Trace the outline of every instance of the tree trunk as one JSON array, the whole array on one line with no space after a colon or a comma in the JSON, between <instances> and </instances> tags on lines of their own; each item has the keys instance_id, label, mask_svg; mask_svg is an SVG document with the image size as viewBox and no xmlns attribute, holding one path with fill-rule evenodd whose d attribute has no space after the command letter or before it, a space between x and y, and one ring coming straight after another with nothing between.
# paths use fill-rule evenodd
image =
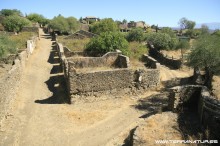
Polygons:
<instances>
[{"instance_id":1,"label":"tree trunk","mask_svg":"<svg viewBox=\"0 0 220 146\"><path fill-rule=\"evenodd\" d=\"M213 73L210 69L209 67L205 67L205 74L206 72L205 77L205 81L204 85L209 89L211 90L212 89L212 85Z\"/></svg>"}]
</instances>

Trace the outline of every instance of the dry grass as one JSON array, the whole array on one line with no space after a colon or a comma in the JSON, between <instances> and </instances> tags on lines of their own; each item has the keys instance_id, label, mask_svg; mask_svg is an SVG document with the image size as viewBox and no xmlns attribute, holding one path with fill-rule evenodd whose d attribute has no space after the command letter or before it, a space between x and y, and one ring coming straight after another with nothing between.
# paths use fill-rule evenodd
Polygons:
<instances>
[{"instance_id":1,"label":"dry grass","mask_svg":"<svg viewBox=\"0 0 220 146\"><path fill-rule=\"evenodd\" d=\"M169 57L170 58L177 59L181 59L182 57L181 49L177 49L179 50L168 50L170 51L165 50L161 50L161 51L164 55L165 56ZM183 55L187 54L187 52L188 54L190 50L183 50Z\"/></svg>"},{"instance_id":2,"label":"dry grass","mask_svg":"<svg viewBox=\"0 0 220 146\"><path fill-rule=\"evenodd\" d=\"M86 47L87 43L91 40L89 38L81 39L63 39L67 36L58 36L58 42L63 44L63 46L65 46L71 50L72 51L84 51Z\"/></svg>"},{"instance_id":3,"label":"dry grass","mask_svg":"<svg viewBox=\"0 0 220 146\"><path fill-rule=\"evenodd\" d=\"M79 73L86 73L91 72L102 71L116 69L118 68L110 67L111 66L107 67L109 66L104 66L102 67L92 67L82 68L76 69L76 72Z\"/></svg>"},{"instance_id":4,"label":"dry grass","mask_svg":"<svg viewBox=\"0 0 220 146\"><path fill-rule=\"evenodd\" d=\"M181 135L177 120L177 114L171 112L167 112L162 114L157 114L152 116L147 119L146 119L145 123L141 125L137 128L136 133L140 139L140 141L144 141L145 143L142 145L149 145L151 146L156 145L155 140L182 140L182 135ZM170 144L163 144L164 146L167 145L176 145L174 144L168 143ZM181 145L185 145L183 144L178 144Z\"/></svg>"},{"instance_id":5,"label":"dry grass","mask_svg":"<svg viewBox=\"0 0 220 146\"><path fill-rule=\"evenodd\" d=\"M213 84L212 82L213 86L213 92L216 97L220 100L220 76L214 76L213 79Z\"/></svg>"},{"instance_id":6,"label":"dry grass","mask_svg":"<svg viewBox=\"0 0 220 146\"><path fill-rule=\"evenodd\" d=\"M16 42L16 47L19 49L25 49L26 47L27 40L31 39L31 37L35 36L38 34L31 32L22 32L17 35L11 35L10 38L12 41Z\"/></svg>"},{"instance_id":7,"label":"dry grass","mask_svg":"<svg viewBox=\"0 0 220 146\"><path fill-rule=\"evenodd\" d=\"M148 54L148 47L147 49L146 45L143 44L138 42L131 42L129 43L128 52L128 58L129 56L131 60L139 60L141 58L143 54Z\"/></svg>"}]
</instances>

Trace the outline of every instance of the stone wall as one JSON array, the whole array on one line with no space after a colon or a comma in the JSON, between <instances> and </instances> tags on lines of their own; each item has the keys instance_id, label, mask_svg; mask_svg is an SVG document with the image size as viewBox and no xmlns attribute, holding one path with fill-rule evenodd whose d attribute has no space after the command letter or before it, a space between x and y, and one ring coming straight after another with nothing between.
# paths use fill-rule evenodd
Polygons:
<instances>
[{"instance_id":1,"label":"stone wall","mask_svg":"<svg viewBox=\"0 0 220 146\"><path fill-rule=\"evenodd\" d=\"M121 52L111 52L107 53L101 57L84 57L77 55L67 49L63 48L62 44L57 44L57 49L59 53L60 60L63 70L70 97L75 97L79 95L81 96L100 95L106 95L113 94L117 95L132 94L137 91L144 90L155 87L159 84L160 80L159 78L160 74L159 68L159 64L155 65L155 69L145 69L133 70L130 66L129 59L127 56L121 55ZM99 70L99 67L106 67L106 69ZM80 71L84 69L88 71ZM67 54L67 56L64 55Z\"/></svg>"},{"instance_id":2,"label":"stone wall","mask_svg":"<svg viewBox=\"0 0 220 146\"><path fill-rule=\"evenodd\" d=\"M145 65L149 68L151 68L155 69L159 67L161 65L159 64L161 63L157 62L158 61L153 58L145 54L142 56L142 61L146 63Z\"/></svg>"},{"instance_id":3,"label":"stone wall","mask_svg":"<svg viewBox=\"0 0 220 146\"><path fill-rule=\"evenodd\" d=\"M24 71L28 56L29 56L29 53L27 49L26 50L21 52L17 55L16 54L14 61L13 59L13 64L10 70L5 74L1 76L0 77L0 116L0 125L3 119L4 120L5 117L6 119L8 115L11 115L7 112L9 112L9 105L12 100L13 102L13 100L16 95L17 89L19 88L20 82L22 75L23 71ZM34 46L36 46L35 44Z\"/></svg>"},{"instance_id":4,"label":"stone wall","mask_svg":"<svg viewBox=\"0 0 220 146\"><path fill-rule=\"evenodd\" d=\"M159 52L155 49L151 47L149 47L149 55L154 58L161 64L174 69L179 69L181 66L182 65L182 61L178 59L169 58L165 57L162 53Z\"/></svg>"},{"instance_id":5,"label":"stone wall","mask_svg":"<svg viewBox=\"0 0 220 146\"><path fill-rule=\"evenodd\" d=\"M117 59L120 58L125 58L124 56L120 56L119 57L120 53L114 52L109 52L107 53L101 57L74 57L68 58L68 61L70 61L74 63L74 67L77 68L86 68L91 67L89 68L102 67L114 67L118 66L117 63L117 62L121 62L120 63L121 66L125 66L125 67L129 65L126 65L126 59Z\"/></svg>"},{"instance_id":6,"label":"stone wall","mask_svg":"<svg viewBox=\"0 0 220 146\"><path fill-rule=\"evenodd\" d=\"M35 49L39 38L37 37L33 37L29 40L27 40L27 52L29 55L33 53L34 49Z\"/></svg>"},{"instance_id":7,"label":"stone wall","mask_svg":"<svg viewBox=\"0 0 220 146\"><path fill-rule=\"evenodd\" d=\"M69 35L70 36L65 37L65 39L81 39L88 38L92 38L98 35L95 34L84 30L80 30L74 33Z\"/></svg>"},{"instance_id":8,"label":"stone wall","mask_svg":"<svg viewBox=\"0 0 220 146\"><path fill-rule=\"evenodd\" d=\"M184 106L182 105L188 106L192 108L196 108L195 111L198 112L200 119L201 123L205 129L211 130L210 131L210 137L214 139L220 139L220 134L219 136L220 130L220 102L217 98L212 96L207 88L208 87L197 85L187 85L185 86L180 86L174 87L170 89L169 102L169 109L173 111L178 111L180 106Z\"/></svg>"},{"instance_id":9,"label":"stone wall","mask_svg":"<svg viewBox=\"0 0 220 146\"><path fill-rule=\"evenodd\" d=\"M120 69L115 69L102 71L98 71L83 73L79 73L75 70L73 65L69 62L68 82L69 92L70 90L70 95L86 95L92 93L102 92L106 91L109 93L115 92L119 93L120 92L125 93L129 93L134 92L137 90L144 90L149 88L156 87L159 83L159 70L142 70L136 71L128 68Z\"/></svg>"},{"instance_id":10,"label":"stone wall","mask_svg":"<svg viewBox=\"0 0 220 146\"><path fill-rule=\"evenodd\" d=\"M116 70L97 71L95 72L83 73L69 72L70 93L71 95L74 94L83 94L87 92L97 92L101 91L110 90L108 91L119 89L123 89L127 88L132 87L133 78L132 77L133 73L131 70L127 69L118 69Z\"/></svg>"},{"instance_id":11,"label":"stone wall","mask_svg":"<svg viewBox=\"0 0 220 146\"><path fill-rule=\"evenodd\" d=\"M199 110L200 120L201 122L204 127L209 129L211 133L211 138L220 140L220 100L219 100L211 95L210 94L210 93L206 87L203 87L201 91L201 95L199 105L198 112Z\"/></svg>"},{"instance_id":12,"label":"stone wall","mask_svg":"<svg viewBox=\"0 0 220 146\"><path fill-rule=\"evenodd\" d=\"M117 59L116 62L118 67L121 68L126 68L130 67L130 62L129 57L125 56L120 54Z\"/></svg>"},{"instance_id":13,"label":"stone wall","mask_svg":"<svg viewBox=\"0 0 220 146\"><path fill-rule=\"evenodd\" d=\"M5 115L7 118L8 106L9 105L11 100L13 100L13 99L16 94L16 90L18 89L20 81L21 75L25 66L26 61L27 57L27 53L26 51L22 51L14 61L14 64L9 72L2 77L1 76L0 83L0 120L0 124L4 117Z\"/></svg>"}]
</instances>

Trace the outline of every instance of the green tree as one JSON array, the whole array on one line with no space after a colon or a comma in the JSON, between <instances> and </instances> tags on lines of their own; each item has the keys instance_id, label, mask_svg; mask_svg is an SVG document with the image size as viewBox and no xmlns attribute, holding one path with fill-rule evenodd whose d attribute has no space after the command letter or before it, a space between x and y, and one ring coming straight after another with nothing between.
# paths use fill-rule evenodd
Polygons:
<instances>
[{"instance_id":1,"label":"green tree","mask_svg":"<svg viewBox=\"0 0 220 146\"><path fill-rule=\"evenodd\" d=\"M36 13L32 13L28 15L27 14L27 19L28 19L33 22L36 22L42 25L46 25L48 22L48 20L42 15Z\"/></svg>"},{"instance_id":2,"label":"green tree","mask_svg":"<svg viewBox=\"0 0 220 146\"><path fill-rule=\"evenodd\" d=\"M125 24L127 24L127 20L125 19L123 19L122 23Z\"/></svg>"},{"instance_id":3,"label":"green tree","mask_svg":"<svg viewBox=\"0 0 220 146\"><path fill-rule=\"evenodd\" d=\"M193 21L187 19L187 18L184 17L179 20L179 24L182 30L183 29L193 29L195 27L196 23Z\"/></svg>"},{"instance_id":4,"label":"green tree","mask_svg":"<svg viewBox=\"0 0 220 146\"><path fill-rule=\"evenodd\" d=\"M9 54L13 54L17 52L16 47L16 43L10 40L7 35L4 35L0 34L0 58L4 58L5 57Z\"/></svg>"},{"instance_id":5,"label":"green tree","mask_svg":"<svg viewBox=\"0 0 220 146\"><path fill-rule=\"evenodd\" d=\"M208 35L209 33L209 29L207 25L202 25L200 29L201 30L201 34L204 35Z\"/></svg>"},{"instance_id":6,"label":"green tree","mask_svg":"<svg viewBox=\"0 0 220 146\"><path fill-rule=\"evenodd\" d=\"M168 27L163 27L160 32L163 33L168 34L171 38L171 40L169 44L169 48L171 49L175 49L178 43L178 39L176 35L172 29Z\"/></svg>"},{"instance_id":7,"label":"green tree","mask_svg":"<svg viewBox=\"0 0 220 146\"><path fill-rule=\"evenodd\" d=\"M57 15L59 16L55 16L50 22L49 25L52 29L57 30L63 33L63 32L67 32L68 30L68 24L65 18L66 17L61 16L63 15Z\"/></svg>"},{"instance_id":8,"label":"green tree","mask_svg":"<svg viewBox=\"0 0 220 146\"><path fill-rule=\"evenodd\" d=\"M162 33L166 33L167 34L172 38L176 38L176 35L173 30L169 27L163 27L160 32Z\"/></svg>"},{"instance_id":9,"label":"green tree","mask_svg":"<svg viewBox=\"0 0 220 146\"><path fill-rule=\"evenodd\" d=\"M190 49L190 46L189 41L185 40L180 40L177 45L176 47L177 49L181 49L181 53L182 57L183 60L183 54L186 52L184 51Z\"/></svg>"},{"instance_id":10,"label":"green tree","mask_svg":"<svg viewBox=\"0 0 220 146\"><path fill-rule=\"evenodd\" d=\"M49 26L50 27L55 30L57 30L61 32L62 33L70 33L76 31L79 27L79 23L76 18L72 17L70 17L66 18L61 15L59 15L55 17L50 21Z\"/></svg>"},{"instance_id":11,"label":"green tree","mask_svg":"<svg viewBox=\"0 0 220 146\"><path fill-rule=\"evenodd\" d=\"M115 51L117 49L121 50L124 54L127 54L128 49L128 43L124 37L123 35L118 32L105 32L103 33L102 33L98 36L94 38L93 37L89 43L88 43L86 48L86 52L90 52L88 53L98 56L111 51Z\"/></svg>"},{"instance_id":12,"label":"green tree","mask_svg":"<svg viewBox=\"0 0 220 146\"><path fill-rule=\"evenodd\" d=\"M105 18L107 19L103 19L99 22L97 22L93 23L93 24L90 28L91 32L95 33L96 34L101 34L103 32L113 31L111 32L118 31L119 29L119 28L117 24L117 23L114 22L113 19L109 18Z\"/></svg>"},{"instance_id":13,"label":"green tree","mask_svg":"<svg viewBox=\"0 0 220 146\"><path fill-rule=\"evenodd\" d=\"M68 31L72 33L79 29L80 24L79 23L75 17L70 17L66 18L66 19L69 26Z\"/></svg>"},{"instance_id":14,"label":"green tree","mask_svg":"<svg viewBox=\"0 0 220 146\"><path fill-rule=\"evenodd\" d=\"M146 39L148 43L152 44L156 49L161 50L167 50L172 49L173 45L174 47L173 43L174 43L172 39L168 34L164 33L150 33L146 35Z\"/></svg>"},{"instance_id":15,"label":"green tree","mask_svg":"<svg viewBox=\"0 0 220 146\"><path fill-rule=\"evenodd\" d=\"M212 33L212 35L220 37L220 30L214 30L216 31Z\"/></svg>"},{"instance_id":16,"label":"green tree","mask_svg":"<svg viewBox=\"0 0 220 146\"><path fill-rule=\"evenodd\" d=\"M130 31L129 32L127 36L127 39L129 42L136 41L140 42L144 40L144 34L143 29L139 28L135 28Z\"/></svg>"},{"instance_id":17,"label":"green tree","mask_svg":"<svg viewBox=\"0 0 220 146\"><path fill-rule=\"evenodd\" d=\"M8 16L14 15L23 16L23 15L20 10L14 9L3 9L0 11L0 15L7 17Z\"/></svg>"},{"instance_id":18,"label":"green tree","mask_svg":"<svg viewBox=\"0 0 220 146\"><path fill-rule=\"evenodd\" d=\"M206 35L205 36L201 36L193 45L193 48L189 56L188 57L188 64L192 67L196 68L205 69L209 79L207 80L206 81L205 85L210 88L212 87L211 84L213 74L217 74L220 73L220 37L216 36Z\"/></svg>"},{"instance_id":19,"label":"green tree","mask_svg":"<svg viewBox=\"0 0 220 146\"><path fill-rule=\"evenodd\" d=\"M7 17L6 17L3 22L3 27L4 25L5 30L12 32L20 32L23 27L26 26L30 26L31 24L31 22L27 19L23 17L21 17L17 15L12 15Z\"/></svg>"}]
</instances>

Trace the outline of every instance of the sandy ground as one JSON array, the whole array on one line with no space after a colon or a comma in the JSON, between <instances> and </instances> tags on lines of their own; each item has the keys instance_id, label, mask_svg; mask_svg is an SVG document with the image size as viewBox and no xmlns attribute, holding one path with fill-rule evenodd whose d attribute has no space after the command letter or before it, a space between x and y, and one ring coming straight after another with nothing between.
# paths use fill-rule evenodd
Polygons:
<instances>
[{"instance_id":1,"label":"sandy ground","mask_svg":"<svg viewBox=\"0 0 220 146\"><path fill-rule=\"evenodd\" d=\"M142 146L146 146L164 145L174 146L178 144L167 143L162 144L158 144L157 145L156 140L182 140L182 135L181 135L177 119L178 119L178 115L174 113L170 112L164 112L166 113L158 114L154 115L146 119L145 122L137 127L135 134L136 137L133 138L137 139L137 140L135 145ZM183 144L179 144L177 145L180 146L185 145Z\"/></svg>"},{"instance_id":2,"label":"sandy ground","mask_svg":"<svg viewBox=\"0 0 220 146\"><path fill-rule=\"evenodd\" d=\"M173 78L182 78L189 77L193 75L193 70L186 67L184 67L178 70L172 70L165 66L161 65L160 70L160 80L163 81L171 80Z\"/></svg>"}]
</instances>

